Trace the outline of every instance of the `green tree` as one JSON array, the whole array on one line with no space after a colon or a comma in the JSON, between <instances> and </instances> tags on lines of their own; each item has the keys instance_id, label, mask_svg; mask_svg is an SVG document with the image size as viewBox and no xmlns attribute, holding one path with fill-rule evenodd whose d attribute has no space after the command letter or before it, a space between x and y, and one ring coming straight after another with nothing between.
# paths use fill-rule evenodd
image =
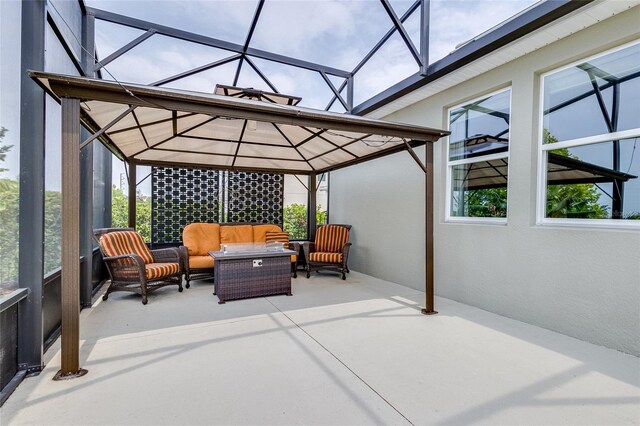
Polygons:
<instances>
[{"instance_id":1,"label":"green tree","mask_svg":"<svg viewBox=\"0 0 640 426\"><path fill-rule=\"evenodd\" d=\"M143 237L147 242L151 242L151 197L143 195L142 193L138 191L136 199L136 229Z\"/></svg>"},{"instance_id":2,"label":"green tree","mask_svg":"<svg viewBox=\"0 0 640 426\"><path fill-rule=\"evenodd\" d=\"M0 290L0 294L8 292L17 287L18 269L18 264L19 222L18 218L19 212L19 181L6 178L0 178ZM11 149L13 145L3 145L2 142L8 130L0 125L0 163L6 161L6 155ZM0 173L9 169L0 167Z\"/></svg>"},{"instance_id":3,"label":"green tree","mask_svg":"<svg viewBox=\"0 0 640 426\"><path fill-rule=\"evenodd\" d=\"M307 207L302 204L293 203L291 205L284 207L284 231L288 232L290 240L305 240L307 237ZM316 220L317 224L322 224L326 223L326 211L322 211L320 205L317 205L316 210Z\"/></svg>"},{"instance_id":4,"label":"green tree","mask_svg":"<svg viewBox=\"0 0 640 426\"><path fill-rule=\"evenodd\" d=\"M143 237L147 242L151 242L151 198L144 195L138 191L136 198L136 229ZM112 226L119 228L128 228L128 197L125 196L123 191L114 185L112 189Z\"/></svg>"},{"instance_id":5,"label":"green tree","mask_svg":"<svg viewBox=\"0 0 640 426\"><path fill-rule=\"evenodd\" d=\"M61 193L57 191L45 191L45 201L44 246L44 273L46 274L60 267L61 265L62 223L61 206Z\"/></svg>"},{"instance_id":6,"label":"green tree","mask_svg":"<svg viewBox=\"0 0 640 426\"><path fill-rule=\"evenodd\" d=\"M112 190L112 226L116 228L124 228L128 226L128 205L127 198L122 190L113 185Z\"/></svg>"},{"instance_id":7,"label":"green tree","mask_svg":"<svg viewBox=\"0 0 640 426\"><path fill-rule=\"evenodd\" d=\"M6 155L10 150L13 146L14 145L4 145L0 144L0 162L4 162L6 159ZM0 142L3 140L5 135L8 130L4 127L0 127ZM0 167L0 173L3 172L8 171L8 169Z\"/></svg>"},{"instance_id":8,"label":"green tree","mask_svg":"<svg viewBox=\"0 0 640 426\"><path fill-rule=\"evenodd\" d=\"M0 180L0 222L2 225L0 227L0 294L11 290L17 288L18 268L18 249L19 223L18 219L19 205L19 190L18 181L4 178Z\"/></svg>"}]
</instances>

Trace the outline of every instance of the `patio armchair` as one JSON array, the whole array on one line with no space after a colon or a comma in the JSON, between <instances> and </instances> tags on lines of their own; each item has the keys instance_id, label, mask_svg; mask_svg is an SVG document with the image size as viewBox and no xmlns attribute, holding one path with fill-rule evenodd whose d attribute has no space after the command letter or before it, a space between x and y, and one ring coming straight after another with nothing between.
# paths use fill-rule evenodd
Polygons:
<instances>
[{"instance_id":1,"label":"patio armchair","mask_svg":"<svg viewBox=\"0 0 640 426\"><path fill-rule=\"evenodd\" d=\"M334 270L342 274L342 280L346 280L346 275L349 271L347 264L348 260L348 256L351 244L349 241L349 232L352 225L333 224L319 226L316 235L315 242L304 242L303 246L306 262L307 279L312 271L327 270Z\"/></svg>"},{"instance_id":2,"label":"patio armchair","mask_svg":"<svg viewBox=\"0 0 640 426\"><path fill-rule=\"evenodd\" d=\"M179 293L183 291L182 278L184 272L183 263L178 248L170 248L154 250L149 249L141 235L132 229L114 228L104 228L94 230L94 236L98 242L111 279L109 287L103 296L103 300L107 300L110 293L116 291L127 291L136 293L142 296L142 302L145 306L148 302L147 295L160 288L171 285L177 285Z\"/></svg>"}]
</instances>

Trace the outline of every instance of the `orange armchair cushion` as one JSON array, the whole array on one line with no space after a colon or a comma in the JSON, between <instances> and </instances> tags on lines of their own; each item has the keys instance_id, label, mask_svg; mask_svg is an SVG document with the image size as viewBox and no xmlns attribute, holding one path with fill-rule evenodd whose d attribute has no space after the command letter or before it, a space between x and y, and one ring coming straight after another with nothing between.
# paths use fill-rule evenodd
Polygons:
<instances>
[{"instance_id":1,"label":"orange armchair cushion","mask_svg":"<svg viewBox=\"0 0 640 426\"><path fill-rule=\"evenodd\" d=\"M318 252L314 252L309 254L309 261L313 262L326 263L342 263L343 257L343 253L334 253Z\"/></svg>"},{"instance_id":2,"label":"orange armchair cushion","mask_svg":"<svg viewBox=\"0 0 640 426\"><path fill-rule=\"evenodd\" d=\"M153 263L154 261L153 256L140 234L134 231L117 231L105 234L100 238L99 243L102 251L105 256L110 257L131 254L136 254L141 257L145 264Z\"/></svg>"},{"instance_id":3,"label":"orange armchair cushion","mask_svg":"<svg viewBox=\"0 0 640 426\"><path fill-rule=\"evenodd\" d=\"M235 243L249 243L253 242L253 225L229 225L220 227L220 244Z\"/></svg>"},{"instance_id":4,"label":"orange armchair cushion","mask_svg":"<svg viewBox=\"0 0 640 426\"><path fill-rule=\"evenodd\" d=\"M176 263L153 263L145 265L145 271L147 280L151 280L163 278L174 275L178 274L180 271L180 264Z\"/></svg>"},{"instance_id":5,"label":"orange armchair cushion","mask_svg":"<svg viewBox=\"0 0 640 426\"><path fill-rule=\"evenodd\" d=\"M315 244L317 252L336 253L342 252L343 247L349 241L349 231L345 228L341 226L329 225L324 225L319 228L317 232Z\"/></svg>"}]
</instances>

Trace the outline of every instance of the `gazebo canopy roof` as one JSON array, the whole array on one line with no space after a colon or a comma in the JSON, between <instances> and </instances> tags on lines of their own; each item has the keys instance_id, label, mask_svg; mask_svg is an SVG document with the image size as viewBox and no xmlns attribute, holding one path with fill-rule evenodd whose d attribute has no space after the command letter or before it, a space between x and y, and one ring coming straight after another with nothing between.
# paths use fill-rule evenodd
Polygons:
<instances>
[{"instance_id":1,"label":"gazebo canopy roof","mask_svg":"<svg viewBox=\"0 0 640 426\"><path fill-rule=\"evenodd\" d=\"M241 170L282 172L304 174L325 172L436 141L443 136L449 135L447 131L289 105L225 96L40 72L30 72L31 77L56 98L70 97L82 100L82 122L92 131L118 156L138 164L159 165L179 165Z\"/></svg>"}]
</instances>

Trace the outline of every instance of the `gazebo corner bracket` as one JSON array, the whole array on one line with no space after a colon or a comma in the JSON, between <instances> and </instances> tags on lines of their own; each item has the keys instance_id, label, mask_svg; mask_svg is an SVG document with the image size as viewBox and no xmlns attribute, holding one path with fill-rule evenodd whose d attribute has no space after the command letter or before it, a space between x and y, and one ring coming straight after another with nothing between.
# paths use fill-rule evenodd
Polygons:
<instances>
[{"instance_id":1,"label":"gazebo corner bracket","mask_svg":"<svg viewBox=\"0 0 640 426\"><path fill-rule=\"evenodd\" d=\"M90 136L84 141L80 144L80 149L82 149L90 143L102 135L113 126L123 119L127 115L135 110L137 106L133 105L119 115L106 125Z\"/></svg>"},{"instance_id":2,"label":"gazebo corner bracket","mask_svg":"<svg viewBox=\"0 0 640 426\"><path fill-rule=\"evenodd\" d=\"M427 166L423 163L409 143L408 143L406 139L402 139L404 143L407 148L407 150L417 164L418 164L425 174L428 174L429 170L428 172Z\"/></svg>"}]
</instances>

